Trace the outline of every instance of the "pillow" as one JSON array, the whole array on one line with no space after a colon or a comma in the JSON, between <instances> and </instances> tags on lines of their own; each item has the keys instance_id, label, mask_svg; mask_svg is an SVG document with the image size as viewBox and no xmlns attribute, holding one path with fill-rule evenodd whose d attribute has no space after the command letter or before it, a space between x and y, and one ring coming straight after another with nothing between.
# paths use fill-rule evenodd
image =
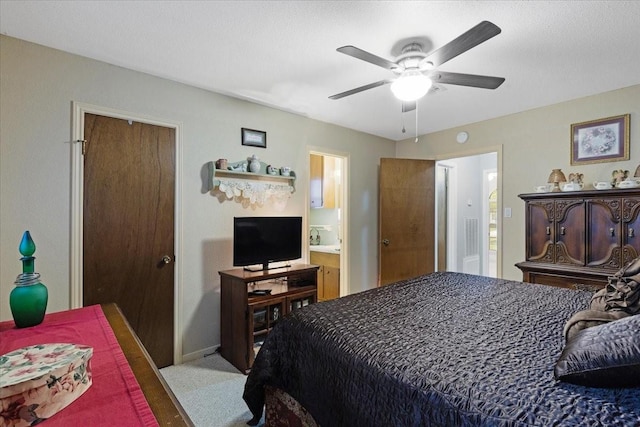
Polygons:
<instances>
[{"instance_id":1,"label":"pillow","mask_svg":"<svg viewBox=\"0 0 640 427\"><path fill-rule=\"evenodd\" d=\"M614 274L614 277L631 277L640 274L640 256L635 259L630 261Z\"/></svg>"},{"instance_id":2,"label":"pillow","mask_svg":"<svg viewBox=\"0 0 640 427\"><path fill-rule=\"evenodd\" d=\"M590 310L605 311L606 309L606 301L607 291L606 287L596 292L591 298L590 303Z\"/></svg>"},{"instance_id":3,"label":"pillow","mask_svg":"<svg viewBox=\"0 0 640 427\"><path fill-rule=\"evenodd\" d=\"M563 332L563 336L568 343L577 333L584 329L618 320L631 315L623 311L601 311L592 309L576 312L566 323Z\"/></svg>"},{"instance_id":4,"label":"pillow","mask_svg":"<svg viewBox=\"0 0 640 427\"><path fill-rule=\"evenodd\" d=\"M625 318L582 330L569 340L555 366L554 375L556 379L584 386L610 388L633 387L640 387L640 315L634 315Z\"/></svg>"}]
</instances>

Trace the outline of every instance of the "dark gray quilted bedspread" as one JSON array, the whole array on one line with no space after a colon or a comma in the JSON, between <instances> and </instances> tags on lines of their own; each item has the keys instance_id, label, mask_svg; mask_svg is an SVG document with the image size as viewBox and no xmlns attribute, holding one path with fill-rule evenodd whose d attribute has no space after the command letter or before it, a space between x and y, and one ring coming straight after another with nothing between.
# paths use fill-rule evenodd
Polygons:
<instances>
[{"instance_id":1,"label":"dark gray quilted bedspread","mask_svg":"<svg viewBox=\"0 0 640 427\"><path fill-rule=\"evenodd\" d=\"M557 382L553 377L553 367L563 348L562 328L572 314L587 307L591 293L453 273L434 274L303 308L282 319L269 335L258 355L246 383L244 397L255 416L262 412L264 384L283 389L297 399L322 426L583 426L640 426L640 389L597 389Z\"/></svg>"}]
</instances>

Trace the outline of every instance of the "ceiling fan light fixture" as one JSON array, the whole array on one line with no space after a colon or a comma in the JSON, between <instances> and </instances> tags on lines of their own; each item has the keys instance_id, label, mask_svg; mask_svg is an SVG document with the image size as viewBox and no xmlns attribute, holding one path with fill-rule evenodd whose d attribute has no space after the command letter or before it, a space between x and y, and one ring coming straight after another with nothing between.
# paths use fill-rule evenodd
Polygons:
<instances>
[{"instance_id":1,"label":"ceiling fan light fixture","mask_svg":"<svg viewBox=\"0 0 640 427\"><path fill-rule=\"evenodd\" d=\"M414 101L421 98L426 95L432 85L432 81L418 70L406 70L402 75L391 84L391 90L395 97L403 101Z\"/></svg>"}]
</instances>

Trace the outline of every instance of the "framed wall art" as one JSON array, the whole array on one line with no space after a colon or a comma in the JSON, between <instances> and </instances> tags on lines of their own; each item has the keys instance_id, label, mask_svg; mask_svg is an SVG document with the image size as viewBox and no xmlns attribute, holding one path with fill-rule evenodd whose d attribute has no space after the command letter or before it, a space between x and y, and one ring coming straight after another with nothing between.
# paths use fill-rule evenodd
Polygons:
<instances>
[{"instance_id":1,"label":"framed wall art","mask_svg":"<svg viewBox=\"0 0 640 427\"><path fill-rule=\"evenodd\" d=\"M266 148L267 145L266 132L245 128L241 128L241 141L242 145L257 147Z\"/></svg>"},{"instance_id":2,"label":"framed wall art","mask_svg":"<svg viewBox=\"0 0 640 427\"><path fill-rule=\"evenodd\" d=\"M573 124L571 126L571 165L577 165L595 163L629 160L629 142L630 114L623 115Z\"/></svg>"}]
</instances>

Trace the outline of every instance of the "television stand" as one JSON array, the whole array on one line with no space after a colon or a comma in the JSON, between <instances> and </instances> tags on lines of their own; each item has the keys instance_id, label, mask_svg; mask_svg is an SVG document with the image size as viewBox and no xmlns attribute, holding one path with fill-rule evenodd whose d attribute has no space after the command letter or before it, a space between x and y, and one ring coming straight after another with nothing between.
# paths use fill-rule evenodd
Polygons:
<instances>
[{"instance_id":1,"label":"television stand","mask_svg":"<svg viewBox=\"0 0 640 427\"><path fill-rule=\"evenodd\" d=\"M249 373L256 354L255 344L264 340L276 322L283 316L292 311L317 301L317 277L319 265L295 264L290 266L258 271L248 271L243 268L219 271L221 282L221 355L243 373ZM252 291L263 290L271 290L271 294L261 295L249 295L249 287Z\"/></svg>"},{"instance_id":2,"label":"television stand","mask_svg":"<svg viewBox=\"0 0 640 427\"><path fill-rule=\"evenodd\" d=\"M263 263L261 269L260 267L256 267L246 266L243 268L245 271L254 272L264 271L285 268L290 268L292 264L287 264L282 266L276 267L269 267L269 263Z\"/></svg>"}]
</instances>

